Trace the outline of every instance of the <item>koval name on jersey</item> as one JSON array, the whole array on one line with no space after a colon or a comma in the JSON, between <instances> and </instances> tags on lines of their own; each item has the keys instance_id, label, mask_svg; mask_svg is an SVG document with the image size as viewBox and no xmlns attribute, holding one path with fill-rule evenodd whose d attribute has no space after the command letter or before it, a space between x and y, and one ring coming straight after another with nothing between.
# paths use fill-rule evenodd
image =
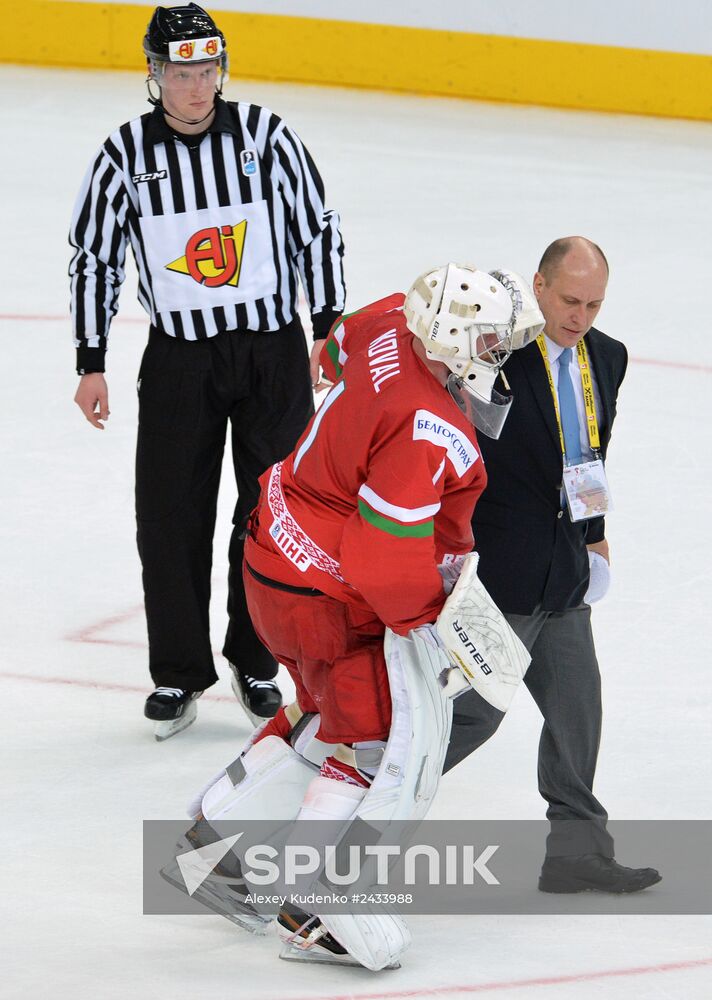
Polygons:
<instances>
[{"instance_id":1,"label":"koval name on jersey","mask_svg":"<svg viewBox=\"0 0 712 1000\"><path fill-rule=\"evenodd\" d=\"M132 180L135 184L148 182L154 180L161 180L167 178L167 170L163 169L163 170L138 174L132 176Z\"/></svg>"},{"instance_id":2,"label":"koval name on jersey","mask_svg":"<svg viewBox=\"0 0 712 1000\"><path fill-rule=\"evenodd\" d=\"M371 342L368 347L369 365L372 380L375 391L379 394L382 383L395 376L400 374L398 348L396 337L396 327L380 335Z\"/></svg>"}]
</instances>

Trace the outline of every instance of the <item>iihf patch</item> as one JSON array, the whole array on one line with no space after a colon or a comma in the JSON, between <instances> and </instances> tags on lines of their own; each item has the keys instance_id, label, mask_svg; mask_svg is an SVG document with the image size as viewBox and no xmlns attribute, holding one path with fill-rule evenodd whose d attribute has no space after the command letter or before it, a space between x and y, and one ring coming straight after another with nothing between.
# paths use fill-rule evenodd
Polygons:
<instances>
[{"instance_id":1,"label":"iihf patch","mask_svg":"<svg viewBox=\"0 0 712 1000\"><path fill-rule=\"evenodd\" d=\"M243 150L240 155L242 174L248 177L256 174L257 166L256 156L254 152L250 150Z\"/></svg>"}]
</instances>

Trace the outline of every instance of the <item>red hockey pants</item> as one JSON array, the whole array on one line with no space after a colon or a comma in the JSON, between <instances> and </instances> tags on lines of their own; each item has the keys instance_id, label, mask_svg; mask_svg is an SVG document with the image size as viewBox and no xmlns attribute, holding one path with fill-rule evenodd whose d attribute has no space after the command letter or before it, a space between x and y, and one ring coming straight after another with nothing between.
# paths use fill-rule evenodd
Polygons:
<instances>
[{"instance_id":1,"label":"red hockey pants","mask_svg":"<svg viewBox=\"0 0 712 1000\"><path fill-rule=\"evenodd\" d=\"M266 582L264 577L253 574L246 562L243 569L245 588L249 611L257 634L278 661L287 667L295 683L299 705L304 712L317 712L321 715L320 740L331 743L387 739L391 721L391 703L383 647L384 624L372 615L322 594L295 592L278 583Z\"/></svg>"}]
</instances>

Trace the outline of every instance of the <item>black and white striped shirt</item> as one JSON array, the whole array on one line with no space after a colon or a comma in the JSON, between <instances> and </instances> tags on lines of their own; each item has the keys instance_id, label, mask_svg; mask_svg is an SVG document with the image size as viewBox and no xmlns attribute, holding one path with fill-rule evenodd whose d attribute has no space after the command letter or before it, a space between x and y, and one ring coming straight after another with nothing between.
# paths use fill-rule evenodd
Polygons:
<instances>
[{"instance_id":1,"label":"black and white striped shirt","mask_svg":"<svg viewBox=\"0 0 712 1000\"><path fill-rule=\"evenodd\" d=\"M310 155L294 132L269 110L247 103L216 100L216 115L203 140L190 148L190 136L178 137L168 126L160 108L124 124L106 140L87 172L75 206L69 240L75 251L70 264L72 311L78 371L103 371L109 325L118 305L127 241L131 243L139 274L138 298L148 313L153 327L178 338L196 341L227 330L273 331L286 326L297 317L298 273L310 308L315 336L324 336L345 306L339 215L325 208L323 183Z\"/></svg>"}]
</instances>

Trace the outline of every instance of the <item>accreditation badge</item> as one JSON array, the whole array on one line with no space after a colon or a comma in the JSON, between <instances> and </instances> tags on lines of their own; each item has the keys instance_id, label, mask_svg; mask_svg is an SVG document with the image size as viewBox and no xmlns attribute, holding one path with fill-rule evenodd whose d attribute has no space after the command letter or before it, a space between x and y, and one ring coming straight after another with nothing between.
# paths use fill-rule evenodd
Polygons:
<instances>
[{"instance_id":1,"label":"accreditation badge","mask_svg":"<svg viewBox=\"0 0 712 1000\"><path fill-rule=\"evenodd\" d=\"M563 467L563 485L571 520L575 522L607 514L612 508L611 498L603 461L599 459L576 465Z\"/></svg>"}]
</instances>

